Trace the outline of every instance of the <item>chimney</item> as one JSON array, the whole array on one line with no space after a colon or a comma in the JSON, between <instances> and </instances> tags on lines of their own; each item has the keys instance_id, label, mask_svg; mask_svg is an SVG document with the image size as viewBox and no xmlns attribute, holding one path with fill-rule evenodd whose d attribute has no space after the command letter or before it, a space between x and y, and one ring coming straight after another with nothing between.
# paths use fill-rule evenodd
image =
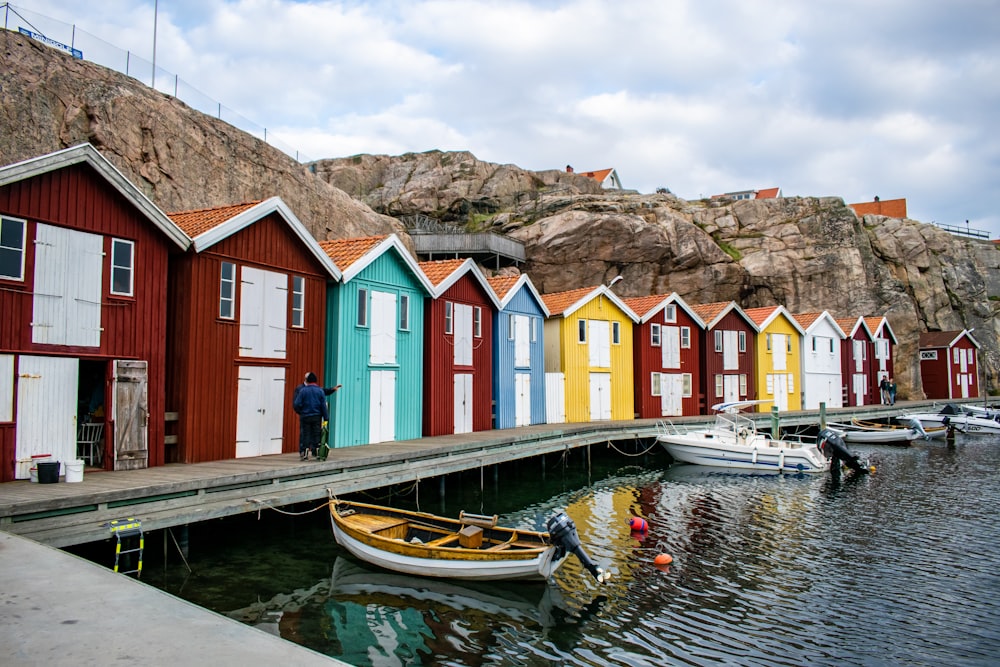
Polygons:
<instances>
[{"instance_id":1,"label":"chimney","mask_svg":"<svg viewBox=\"0 0 1000 667\"><path fill-rule=\"evenodd\" d=\"M570 165L566 165L566 172L569 173L573 173L574 171L572 166Z\"/></svg>"},{"instance_id":2,"label":"chimney","mask_svg":"<svg viewBox=\"0 0 1000 667\"><path fill-rule=\"evenodd\" d=\"M874 198L874 202L878 203L880 200L879 196L876 195Z\"/></svg>"}]
</instances>

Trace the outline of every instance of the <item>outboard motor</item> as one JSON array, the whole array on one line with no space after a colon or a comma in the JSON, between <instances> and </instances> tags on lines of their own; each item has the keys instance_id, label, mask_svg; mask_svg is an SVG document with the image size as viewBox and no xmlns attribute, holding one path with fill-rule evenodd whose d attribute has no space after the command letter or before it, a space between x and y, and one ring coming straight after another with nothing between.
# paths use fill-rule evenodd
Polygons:
<instances>
[{"instance_id":1,"label":"outboard motor","mask_svg":"<svg viewBox=\"0 0 1000 667\"><path fill-rule=\"evenodd\" d=\"M929 440L930 437L925 430L922 425L919 419L912 418L909 422L911 428L912 428L922 436L925 440ZM942 418L946 420L949 419L946 415L946 417Z\"/></svg>"},{"instance_id":2,"label":"outboard motor","mask_svg":"<svg viewBox=\"0 0 1000 667\"><path fill-rule=\"evenodd\" d=\"M603 583L610 578L610 574L594 564L583 549L574 522L563 511L547 520L547 529L553 544L559 548L557 555L560 559L565 553L571 553L575 555L586 569L592 574L599 583Z\"/></svg>"},{"instance_id":3,"label":"outboard motor","mask_svg":"<svg viewBox=\"0 0 1000 667\"><path fill-rule=\"evenodd\" d=\"M828 428L820 429L817 439L817 445L824 455L831 459L831 470L839 470L841 460L855 472L868 472L868 467L860 461L857 455L850 451L843 439L838 433Z\"/></svg>"}]
</instances>

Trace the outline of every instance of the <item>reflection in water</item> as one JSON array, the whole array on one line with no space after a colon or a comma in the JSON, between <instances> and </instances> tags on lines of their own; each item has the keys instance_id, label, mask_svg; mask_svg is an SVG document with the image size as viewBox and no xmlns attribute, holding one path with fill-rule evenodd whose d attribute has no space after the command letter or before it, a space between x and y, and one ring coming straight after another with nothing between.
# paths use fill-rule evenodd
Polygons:
<instances>
[{"instance_id":1,"label":"reflection in water","mask_svg":"<svg viewBox=\"0 0 1000 667\"><path fill-rule=\"evenodd\" d=\"M542 481L528 474L506 474L501 492L484 504L499 510L504 523L539 530L552 512L564 509L576 524L585 547L598 565L612 571L610 583L600 586L571 558L546 585L441 582L376 570L347 557L334 543L328 522L316 522L231 540L192 562L196 574L184 590L185 597L283 637L356 665L548 665L552 664L693 665L988 665L1000 663L1000 523L1000 439L960 439L952 450L939 443L919 443L909 448L861 448L877 467L877 474L833 482L828 476L764 474L667 465L662 458L622 469L620 456L595 456L593 468L567 469ZM441 513L454 515L483 501L480 488L451 490ZM633 515L647 519L649 531L633 535L627 522ZM653 564L657 554L672 554L673 562L662 569Z\"/></svg>"}]
</instances>

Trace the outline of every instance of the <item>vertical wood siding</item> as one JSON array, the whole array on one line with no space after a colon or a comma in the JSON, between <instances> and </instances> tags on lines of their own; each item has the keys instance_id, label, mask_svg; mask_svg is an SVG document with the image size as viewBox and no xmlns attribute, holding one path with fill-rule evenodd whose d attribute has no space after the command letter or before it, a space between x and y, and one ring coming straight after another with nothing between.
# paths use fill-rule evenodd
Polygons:
<instances>
[{"instance_id":1,"label":"vertical wood siding","mask_svg":"<svg viewBox=\"0 0 1000 667\"><path fill-rule=\"evenodd\" d=\"M701 340L703 363L703 370L701 380L701 392L705 399L705 404L700 407L703 414L709 414L711 406L721 400L715 396L715 375L720 374L747 374L747 391L746 400L754 400L758 399L755 374L755 356L756 334L750 324L734 311L729 311L715 327L704 330ZM747 339L746 351L738 353L738 368L734 370L724 370L723 354L715 351L714 336L716 330L744 331Z\"/></svg>"},{"instance_id":2,"label":"vertical wood siding","mask_svg":"<svg viewBox=\"0 0 1000 667\"><path fill-rule=\"evenodd\" d=\"M873 402L871 383L873 345L867 332L863 327L858 327L853 336L843 340L841 344L841 367L843 406L867 405ZM865 377L865 392L859 404L853 390L853 377L856 372L856 359L854 355L854 341L863 341L864 349L864 356L862 360L861 372Z\"/></svg>"},{"instance_id":3,"label":"vertical wood siding","mask_svg":"<svg viewBox=\"0 0 1000 667\"><path fill-rule=\"evenodd\" d=\"M701 392L701 351L703 334L701 329L679 305L676 309L676 323L665 324L663 320L663 309L659 310L645 323L634 324L633 354L635 374L635 410L638 418L656 418L662 416L662 405L661 396L652 396L652 372L662 372L677 374L691 373L691 396L682 398L682 415L700 415L700 407L704 402L704 396ZM690 348L680 348L680 369L663 369L662 347L653 347L651 341L651 329L653 324L690 328Z\"/></svg>"},{"instance_id":4,"label":"vertical wood siding","mask_svg":"<svg viewBox=\"0 0 1000 667\"><path fill-rule=\"evenodd\" d=\"M473 374L473 431L492 429L492 375L493 305L480 283L467 273L439 298L426 300L425 327L423 434L429 436L454 433L454 378L457 373ZM454 366L452 335L444 335L444 303L449 302L482 307L482 337L473 340L472 366Z\"/></svg>"},{"instance_id":5,"label":"vertical wood siding","mask_svg":"<svg viewBox=\"0 0 1000 667\"><path fill-rule=\"evenodd\" d=\"M328 385L343 384L343 389L330 396L333 421L331 425L332 447L346 447L370 442L369 424L372 373L381 370L395 370L394 415L393 431L395 440L419 438L422 432L423 402L425 290L394 249L382 254L346 284L334 284L330 286L325 380ZM362 288L368 290L369 306L373 290L395 294L397 298L396 364L383 365L370 363L371 327L357 327L358 290ZM398 330L400 295L409 296L409 331Z\"/></svg>"},{"instance_id":6,"label":"vertical wood siding","mask_svg":"<svg viewBox=\"0 0 1000 667\"><path fill-rule=\"evenodd\" d=\"M777 372L786 375L793 375L794 390L788 393L788 410L802 410L802 385L801 359L802 338L787 318L782 315L777 317L762 331L756 335L757 358L756 363L757 372L756 385L759 399L767 400L773 396L767 393L766 376L776 372L773 368L773 356L766 348L766 334L781 334L789 337L791 341L791 351L786 353L786 370ZM757 406L757 411L769 413L774 403L764 403Z\"/></svg>"},{"instance_id":7,"label":"vertical wood siding","mask_svg":"<svg viewBox=\"0 0 1000 667\"><path fill-rule=\"evenodd\" d=\"M164 407L166 361L167 275L170 254L178 251L169 239L88 165L79 164L4 186L0 190L0 213L27 221L25 276L24 282L0 281L0 351L40 355L55 355L107 361L114 359L146 360L149 368L149 466L163 464ZM31 332L35 229L38 222L103 235L106 255L103 270L101 318L102 334L99 348L33 344ZM114 297L109 294L111 238L135 241L134 274L134 296ZM5 461L1 473L3 479L13 479L12 438L3 437ZM106 465L112 465L113 456L105 456Z\"/></svg>"},{"instance_id":8,"label":"vertical wood siding","mask_svg":"<svg viewBox=\"0 0 1000 667\"><path fill-rule=\"evenodd\" d=\"M177 459L182 462L198 462L234 458L236 451L238 372L240 366L280 367L285 369L285 400L282 415L282 452L298 452L298 419L291 406L292 391L307 371L322 373L326 318L326 280L321 265L276 213L272 213L200 253L191 250L173 264L170 286L170 369L168 410L178 412L178 438ZM239 355L239 333L240 291L237 279L234 320L219 319L219 281L223 260L236 264L238 277L242 265L304 277L305 281L304 328L291 328L291 296L287 299L288 321L285 359L256 359Z\"/></svg>"},{"instance_id":9,"label":"vertical wood siding","mask_svg":"<svg viewBox=\"0 0 1000 667\"><path fill-rule=\"evenodd\" d=\"M497 313L494 324L493 377L493 390L495 417L495 428L510 428L516 426L516 407L515 374L528 372L530 379L530 424L540 424L546 422L545 403L544 315L540 306L528 288L523 285L501 312ZM529 344L530 364L529 369L515 368L515 341L508 339L509 319L515 315L526 315L534 320L536 339Z\"/></svg>"}]
</instances>

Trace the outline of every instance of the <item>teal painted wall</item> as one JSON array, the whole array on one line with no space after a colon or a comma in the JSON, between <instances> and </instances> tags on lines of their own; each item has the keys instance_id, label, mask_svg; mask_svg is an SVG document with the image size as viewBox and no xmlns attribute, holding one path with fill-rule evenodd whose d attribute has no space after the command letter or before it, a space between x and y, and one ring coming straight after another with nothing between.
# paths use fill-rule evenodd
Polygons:
<instances>
[{"instance_id":1,"label":"teal painted wall","mask_svg":"<svg viewBox=\"0 0 1000 667\"><path fill-rule=\"evenodd\" d=\"M323 380L325 386L342 384L343 388L330 396L331 418L331 447L344 447L369 443L371 376L373 370L396 370L395 398L394 441L421 437L422 432L424 307L427 293L394 249L390 248L347 283L331 284L328 291L328 313L325 374ZM397 306L396 363L391 365L374 365L370 363L371 328L357 326L358 296L360 289L367 289L368 311L371 315L371 295L373 291L395 293ZM398 313L401 295L409 296L409 325L407 330L399 330Z\"/></svg>"}]
</instances>

